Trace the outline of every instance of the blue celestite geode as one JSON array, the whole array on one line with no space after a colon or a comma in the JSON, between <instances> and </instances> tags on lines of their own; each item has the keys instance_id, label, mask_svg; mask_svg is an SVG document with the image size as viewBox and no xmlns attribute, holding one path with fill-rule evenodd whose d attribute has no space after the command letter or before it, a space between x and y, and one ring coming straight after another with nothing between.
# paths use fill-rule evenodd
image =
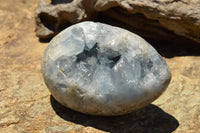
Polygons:
<instances>
[{"instance_id":1,"label":"blue celestite geode","mask_svg":"<svg viewBox=\"0 0 200 133\"><path fill-rule=\"evenodd\" d=\"M124 29L100 23L88 22L81 22L83 23L76 24L66 29L56 36L52 40L45 51L42 61L42 69L44 80L47 86L55 99L63 105L74 110L87 114L108 116L125 114L139 109L147 105L160 96L167 87L171 78L171 74L169 68L166 63L153 47L140 37Z\"/></svg>"}]
</instances>

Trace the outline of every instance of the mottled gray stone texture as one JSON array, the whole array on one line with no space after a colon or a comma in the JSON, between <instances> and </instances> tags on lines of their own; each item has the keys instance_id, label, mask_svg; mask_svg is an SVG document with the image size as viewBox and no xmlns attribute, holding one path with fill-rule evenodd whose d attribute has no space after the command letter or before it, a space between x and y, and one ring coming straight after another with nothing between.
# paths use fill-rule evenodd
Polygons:
<instances>
[{"instance_id":1,"label":"mottled gray stone texture","mask_svg":"<svg viewBox=\"0 0 200 133\"><path fill-rule=\"evenodd\" d=\"M139 109L152 102L162 94L170 82L171 74L168 65L151 45L143 39L137 35L121 28L116 27L101 23L96 23L87 21L85 22L79 23L69 27L54 37L48 46L44 54L42 62L42 70L45 82L55 99L62 104L67 107L80 112L93 115L103 115L108 116L117 115L121 115L129 113Z\"/></svg>"},{"instance_id":2,"label":"mottled gray stone texture","mask_svg":"<svg viewBox=\"0 0 200 133\"><path fill-rule=\"evenodd\" d=\"M44 39L50 38L54 36L65 28L73 24L83 21L87 20L94 21L99 21L110 24L114 24L127 29L127 28L144 37L149 38L155 40L161 40L165 41L171 39L177 39L173 38L173 34L179 35L196 41L196 42L200 43L200 0L48 0L49 2L45 2L45 0L40 0L39 5L36 11L36 34L39 38Z\"/></svg>"}]
</instances>

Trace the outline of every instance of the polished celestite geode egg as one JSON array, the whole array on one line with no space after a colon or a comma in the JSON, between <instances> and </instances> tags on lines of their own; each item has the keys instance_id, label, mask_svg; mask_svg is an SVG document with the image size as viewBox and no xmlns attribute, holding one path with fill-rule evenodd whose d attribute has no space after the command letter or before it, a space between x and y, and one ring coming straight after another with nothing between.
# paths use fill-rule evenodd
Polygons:
<instances>
[{"instance_id":1,"label":"polished celestite geode egg","mask_svg":"<svg viewBox=\"0 0 200 133\"><path fill-rule=\"evenodd\" d=\"M111 116L114 115L120 115L132 112L141 108L150 103L161 95L168 85L171 78L171 74L169 68L166 63L153 47L140 37L124 29L100 23L88 22L83 22L69 27L53 38L45 51L42 61L42 70L45 82L50 91L55 99L63 105L74 110L87 114Z\"/></svg>"}]
</instances>

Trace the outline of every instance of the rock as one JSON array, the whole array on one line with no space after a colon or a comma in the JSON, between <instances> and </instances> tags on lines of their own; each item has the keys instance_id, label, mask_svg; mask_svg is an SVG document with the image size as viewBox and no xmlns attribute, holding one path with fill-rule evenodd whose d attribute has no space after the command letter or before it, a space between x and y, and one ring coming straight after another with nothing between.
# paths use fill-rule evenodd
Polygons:
<instances>
[{"instance_id":1,"label":"rock","mask_svg":"<svg viewBox=\"0 0 200 133\"><path fill-rule=\"evenodd\" d=\"M140 37L126 30L101 23L96 23L87 21L89 22L84 22L71 26L60 33L51 41L44 54L42 64L42 69L45 82L55 99L65 106L77 111L88 114L97 115L104 115L108 116L113 115L120 115L129 113L139 109L150 103L160 96L169 84L171 77L170 71L166 63L153 47Z\"/></svg>"},{"instance_id":2,"label":"rock","mask_svg":"<svg viewBox=\"0 0 200 133\"><path fill-rule=\"evenodd\" d=\"M50 38L54 36L65 28L75 23L87 20L99 21L122 27L128 28L138 34L144 37L156 40L160 39L165 41L168 39L172 39L172 35L175 34L186 37L195 41L200 42L200 2L197 0L188 1L184 0L151 0L147 1L131 0L70 0L54 0L50 3L48 3L43 0L41 0L38 8L36 12L36 33L39 38L45 39Z\"/></svg>"}]
</instances>

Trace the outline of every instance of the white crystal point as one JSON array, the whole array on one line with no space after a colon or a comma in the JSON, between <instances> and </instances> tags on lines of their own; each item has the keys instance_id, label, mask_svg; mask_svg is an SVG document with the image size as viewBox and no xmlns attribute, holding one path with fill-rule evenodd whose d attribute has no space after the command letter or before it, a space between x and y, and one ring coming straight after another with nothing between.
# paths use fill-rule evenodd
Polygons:
<instances>
[{"instance_id":1,"label":"white crystal point","mask_svg":"<svg viewBox=\"0 0 200 133\"><path fill-rule=\"evenodd\" d=\"M45 51L42 61L42 69L44 80L47 86L55 99L63 105L74 110L87 114L111 116L116 115L121 115L129 113L139 109L149 104L161 95L163 91L167 88L171 78L171 74L168 66L156 50L143 39L137 35L130 32L124 29L100 23L96 23L87 21L73 25L63 31L55 37L52 40Z\"/></svg>"}]
</instances>

